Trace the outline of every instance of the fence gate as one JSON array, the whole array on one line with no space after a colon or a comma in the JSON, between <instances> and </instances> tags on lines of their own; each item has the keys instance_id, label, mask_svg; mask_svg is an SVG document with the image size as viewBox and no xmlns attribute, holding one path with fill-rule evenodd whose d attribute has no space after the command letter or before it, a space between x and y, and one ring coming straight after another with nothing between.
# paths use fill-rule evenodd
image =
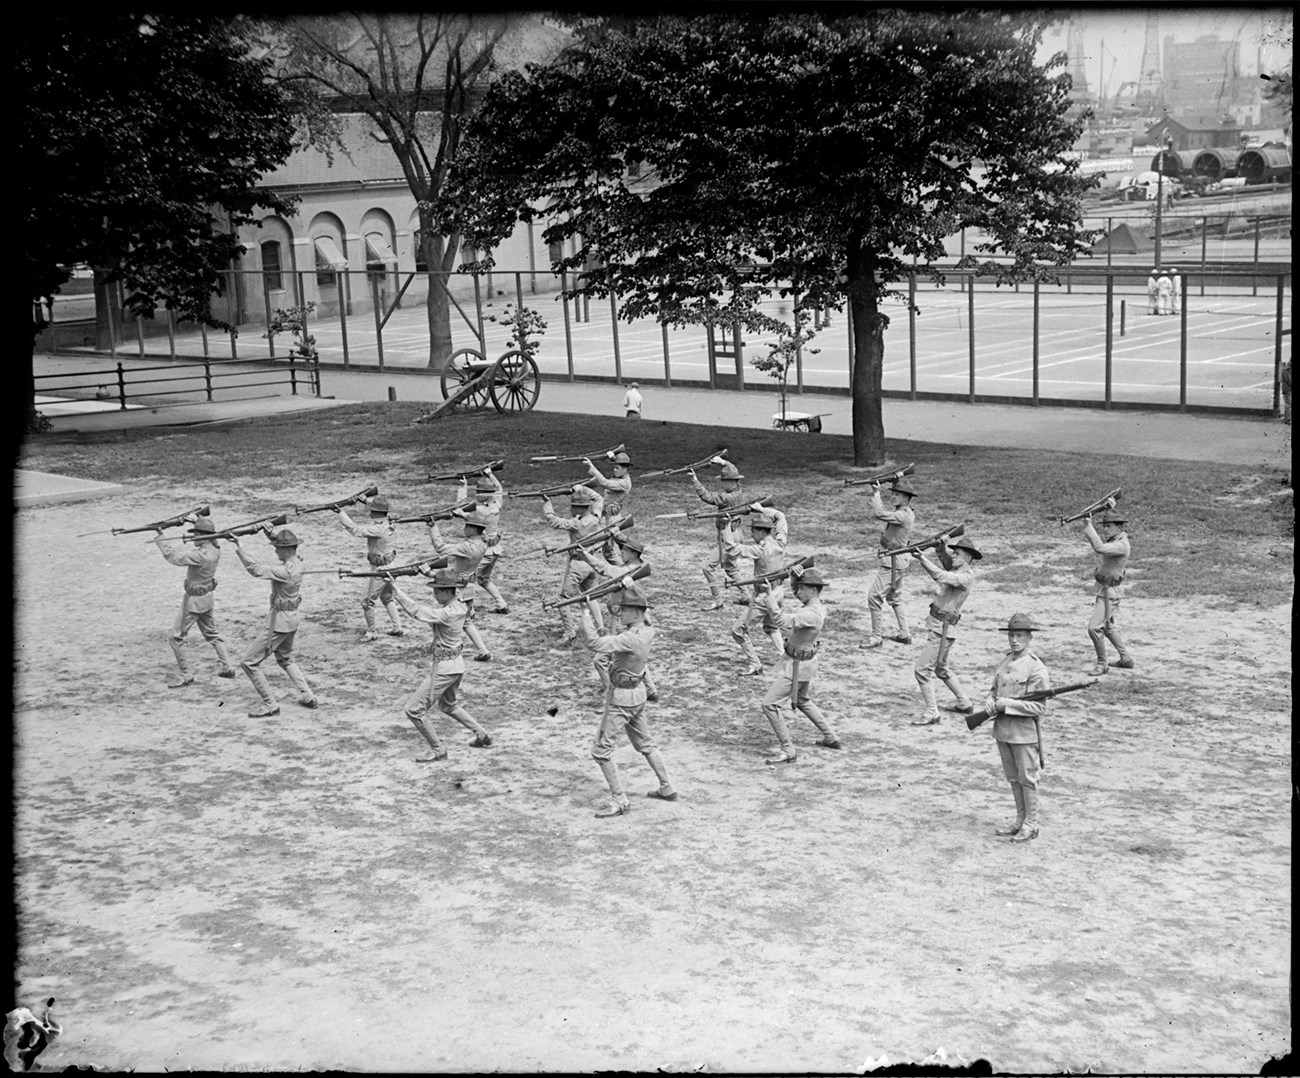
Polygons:
<instances>
[{"instance_id":1,"label":"fence gate","mask_svg":"<svg viewBox=\"0 0 1300 1078\"><path fill-rule=\"evenodd\" d=\"M741 328L739 324L728 326L715 324L709 327L707 342L710 388L744 389L744 342L741 338Z\"/></svg>"}]
</instances>

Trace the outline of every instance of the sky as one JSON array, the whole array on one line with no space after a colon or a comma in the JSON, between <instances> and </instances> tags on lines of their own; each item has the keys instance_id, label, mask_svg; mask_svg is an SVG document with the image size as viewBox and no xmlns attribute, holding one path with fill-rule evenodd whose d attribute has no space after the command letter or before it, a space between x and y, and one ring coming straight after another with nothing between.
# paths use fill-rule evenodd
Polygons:
<instances>
[{"instance_id":1,"label":"sky","mask_svg":"<svg viewBox=\"0 0 1300 1078\"><path fill-rule=\"evenodd\" d=\"M1163 49L1164 37L1172 35L1178 43L1194 41L1205 34L1229 41L1235 38L1240 44L1240 62L1242 75L1257 75L1261 61L1265 73L1290 67L1291 44L1262 46L1260 41L1268 31L1292 27L1292 8L1245 4L1217 7L1171 4L1113 6L1108 4L1092 6L1053 5L1051 12L1082 20L1085 75L1090 93L1096 94L1102 77L1107 95L1114 95L1124 81L1137 81L1141 65L1148 13L1155 12L1158 19L1157 39ZM1046 33L1040 52L1042 60L1056 51L1067 51L1067 29L1060 23Z\"/></svg>"}]
</instances>

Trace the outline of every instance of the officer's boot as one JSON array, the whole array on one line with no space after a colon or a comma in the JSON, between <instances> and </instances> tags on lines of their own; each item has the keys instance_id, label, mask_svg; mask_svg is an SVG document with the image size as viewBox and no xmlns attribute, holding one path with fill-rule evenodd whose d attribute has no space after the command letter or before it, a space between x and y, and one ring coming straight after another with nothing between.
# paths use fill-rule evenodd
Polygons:
<instances>
[{"instance_id":1,"label":"officer's boot","mask_svg":"<svg viewBox=\"0 0 1300 1078\"><path fill-rule=\"evenodd\" d=\"M1087 631L1092 642L1097 656L1097 663L1090 672L1092 676L1099 676L1108 672L1108 662L1105 644L1105 634L1100 630L1089 627Z\"/></svg>"},{"instance_id":2,"label":"officer's boot","mask_svg":"<svg viewBox=\"0 0 1300 1078\"><path fill-rule=\"evenodd\" d=\"M949 710L955 710L962 713L968 713L973 710L973 705L960 682L953 674L949 673L940 678L955 698L955 702Z\"/></svg>"},{"instance_id":3,"label":"officer's boot","mask_svg":"<svg viewBox=\"0 0 1300 1078\"><path fill-rule=\"evenodd\" d=\"M869 610L871 622L871 631L864 645L868 649L883 646L882 621L881 610L871 606Z\"/></svg>"},{"instance_id":4,"label":"officer's boot","mask_svg":"<svg viewBox=\"0 0 1300 1078\"><path fill-rule=\"evenodd\" d=\"M363 616L366 627L363 637L363 641L372 641L378 638L378 634L375 628L375 620L373 607L362 603Z\"/></svg>"},{"instance_id":5,"label":"officer's boot","mask_svg":"<svg viewBox=\"0 0 1300 1078\"><path fill-rule=\"evenodd\" d=\"M169 640L179 671L176 680L168 683L168 688L181 688L193 683L195 679L188 666L184 652L184 638L174 635L170 635Z\"/></svg>"},{"instance_id":6,"label":"officer's boot","mask_svg":"<svg viewBox=\"0 0 1300 1078\"><path fill-rule=\"evenodd\" d=\"M1031 786L1023 786L1023 792L1025 803L1025 819L1018 833L1011 838L1011 842L1023 842L1037 838L1039 833L1038 818L1038 790Z\"/></svg>"},{"instance_id":7,"label":"officer's boot","mask_svg":"<svg viewBox=\"0 0 1300 1078\"><path fill-rule=\"evenodd\" d=\"M1023 787L1018 783L1011 783L1016 809L1016 818L1014 823L995 829L995 834L1002 837L1013 836L1018 834L1025 822L1026 806Z\"/></svg>"},{"instance_id":8,"label":"officer's boot","mask_svg":"<svg viewBox=\"0 0 1300 1078\"><path fill-rule=\"evenodd\" d=\"M490 580L481 586L493 600L495 604L495 613L509 613L508 605L505 599L495 581Z\"/></svg>"},{"instance_id":9,"label":"officer's boot","mask_svg":"<svg viewBox=\"0 0 1300 1078\"><path fill-rule=\"evenodd\" d=\"M1120 656L1114 665L1118 668L1127 669L1133 668L1135 664L1118 629L1112 627L1107 629L1105 634Z\"/></svg>"},{"instance_id":10,"label":"officer's boot","mask_svg":"<svg viewBox=\"0 0 1300 1078\"><path fill-rule=\"evenodd\" d=\"M234 678L236 673L224 641L217 640L213 642L213 647L217 655L220 664L217 676L223 678Z\"/></svg>"},{"instance_id":11,"label":"officer's boot","mask_svg":"<svg viewBox=\"0 0 1300 1078\"><path fill-rule=\"evenodd\" d=\"M933 681L929 680L923 681L918 678L918 687L923 698L924 707L921 718L911 723L915 726L937 725L940 721L940 716Z\"/></svg>"},{"instance_id":12,"label":"officer's boot","mask_svg":"<svg viewBox=\"0 0 1300 1078\"><path fill-rule=\"evenodd\" d=\"M659 782L659 789L647 793L646 797L667 801L675 801L678 797L669 780L666 765L658 749L645 753L645 759L655 774Z\"/></svg>"},{"instance_id":13,"label":"officer's boot","mask_svg":"<svg viewBox=\"0 0 1300 1078\"><path fill-rule=\"evenodd\" d=\"M424 718L407 714L407 717L417 731L426 741L430 747L432 754L422 757L418 757L416 762L426 763L436 762L447 759L448 754L437 736Z\"/></svg>"},{"instance_id":14,"label":"officer's boot","mask_svg":"<svg viewBox=\"0 0 1300 1078\"><path fill-rule=\"evenodd\" d=\"M611 801L607 807L594 813L597 818L607 818L627 814L630 810L630 803L623 789L617 764L612 760L597 759L597 762L604 776L610 791Z\"/></svg>"},{"instance_id":15,"label":"officer's boot","mask_svg":"<svg viewBox=\"0 0 1300 1078\"><path fill-rule=\"evenodd\" d=\"M912 639L908 622L905 614L900 606L895 606L892 608L898 627L898 633L895 638L899 643L908 644L912 643Z\"/></svg>"},{"instance_id":16,"label":"officer's boot","mask_svg":"<svg viewBox=\"0 0 1300 1078\"><path fill-rule=\"evenodd\" d=\"M270 685L262 671L257 667L244 663L240 664L262 700L261 706L248 711L249 717L267 717L279 714L280 710L271 689Z\"/></svg>"},{"instance_id":17,"label":"officer's boot","mask_svg":"<svg viewBox=\"0 0 1300 1078\"><path fill-rule=\"evenodd\" d=\"M279 663L299 694L298 703L306 708L314 709L318 706L318 702L301 670L295 662L289 661Z\"/></svg>"},{"instance_id":18,"label":"officer's boot","mask_svg":"<svg viewBox=\"0 0 1300 1078\"><path fill-rule=\"evenodd\" d=\"M461 704L457 704L445 712L467 729L475 734L475 739L469 744L477 748L486 747L492 744L492 738L488 733Z\"/></svg>"},{"instance_id":19,"label":"officer's boot","mask_svg":"<svg viewBox=\"0 0 1300 1078\"><path fill-rule=\"evenodd\" d=\"M481 633L475 623L471 621L466 621L462 630L474 645L476 649L474 659L478 661L490 661L491 655L485 644Z\"/></svg>"},{"instance_id":20,"label":"officer's boot","mask_svg":"<svg viewBox=\"0 0 1300 1078\"><path fill-rule=\"evenodd\" d=\"M402 636L404 633L399 607L395 601L389 601L385 605L390 624L388 635L393 636Z\"/></svg>"}]
</instances>

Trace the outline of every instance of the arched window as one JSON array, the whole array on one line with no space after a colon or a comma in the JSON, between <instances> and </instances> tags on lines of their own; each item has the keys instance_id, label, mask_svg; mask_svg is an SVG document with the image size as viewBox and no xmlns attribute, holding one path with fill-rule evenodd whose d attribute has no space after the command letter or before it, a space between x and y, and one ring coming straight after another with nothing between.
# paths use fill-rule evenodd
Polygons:
<instances>
[{"instance_id":1,"label":"arched window","mask_svg":"<svg viewBox=\"0 0 1300 1078\"><path fill-rule=\"evenodd\" d=\"M279 241L270 240L260 243L261 260L263 271L265 288L269 291L283 291L281 251L281 245Z\"/></svg>"}]
</instances>

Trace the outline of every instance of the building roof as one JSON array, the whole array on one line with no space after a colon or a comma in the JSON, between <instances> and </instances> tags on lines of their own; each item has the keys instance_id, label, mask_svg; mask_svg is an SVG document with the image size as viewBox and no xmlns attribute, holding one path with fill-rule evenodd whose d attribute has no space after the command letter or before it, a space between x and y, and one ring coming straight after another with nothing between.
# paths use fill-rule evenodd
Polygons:
<instances>
[{"instance_id":1,"label":"building roof","mask_svg":"<svg viewBox=\"0 0 1300 1078\"><path fill-rule=\"evenodd\" d=\"M389 182L405 182L403 171L393 150L386 141L380 141L371 133L380 134L376 125L365 114L347 114L339 116L343 145L347 150L334 149L332 164L327 154L310 146L297 149L282 166L266 174L263 183L270 188Z\"/></svg>"}]
</instances>

